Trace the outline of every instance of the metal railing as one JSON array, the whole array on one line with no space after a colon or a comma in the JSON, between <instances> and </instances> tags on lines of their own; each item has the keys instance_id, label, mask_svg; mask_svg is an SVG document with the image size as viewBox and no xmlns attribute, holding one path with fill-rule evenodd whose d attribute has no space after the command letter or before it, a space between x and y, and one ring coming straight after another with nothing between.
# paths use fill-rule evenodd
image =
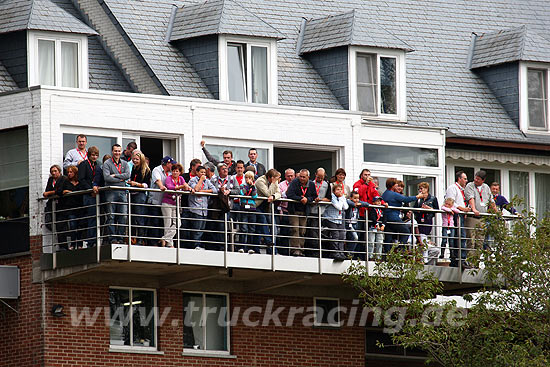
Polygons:
<instances>
[{"instance_id":1,"label":"metal railing","mask_svg":"<svg viewBox=\"0 0 550 367\"><path fill-rule=\"evenodd\" d=\"M332 203L324 202L310 205L310 213L303 215L282 212L279 207L281 201L294 202L288 199L267 203L258 210L251 210L241 207L237 202L250 196L231 195L228 202L230 211L222 210L219 201L223 199L216 194L122 187L103 187L96 196L91 189L67 194L62 197L50 197L51 208L42 214L44 252L53 253L96 247L97 263L101 261L101 247L110 244L128 244L127 261L132 261L132 249L133 245L171 247L178 249L175 253L175 263L179 264L180 249L223 251L226 267L228 252L271 255L273 271L275 256L317 257L321 273L322 258L331 258L337 261L352 259L361 261L382 260L389 251L404 250L421 245L424 249L424 261L426 265L458 267L461 271L469 266L467 260L470 252L481 245L490 246L491 238L480 238L481 229L467 222L466 218L474 218L470 213L456 214L454 227L442 227L438 214L445 213L441 210L401 207L389 207L370 205L371 209L394 209L404 213L400 222L385 222L384 231L377 229L367 216L344 220L340 225L323 216L324 207ZM199 208L185 203L190 195L209 197L209 207ZM153 204L150 199L153 193L161 193L175 198L175 205L165 204ZM86 197L84 206L70 207L65 203L70 196ZM434 215L434 222L430 224L412 220L422 214ZM480 219L468 221L479 225ZM506 216L506 220L518 218L514 216Z\"/></svg>"}]
</instances>

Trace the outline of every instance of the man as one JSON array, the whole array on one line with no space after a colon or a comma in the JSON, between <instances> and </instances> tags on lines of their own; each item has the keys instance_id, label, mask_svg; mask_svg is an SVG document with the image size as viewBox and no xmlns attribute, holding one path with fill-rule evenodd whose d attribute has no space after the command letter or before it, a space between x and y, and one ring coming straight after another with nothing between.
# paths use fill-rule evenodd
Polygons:
<instances>
[{"instance_id":1,"label":"man","mask_svg":"<svg viewBox=\"0 0 550 367\"><path fill-rule=\"evenodd\" d=\"M276 218L277 224L281 226L278 230L281 237L277 239L278 246L278 250L279 254L285 255L289 255L289 238L290 234L288 210L288 205L289 203L285 201L280 201L278 208L279 214ZM286 193L288 189L289 184L295 179L295 171L288 167L285 171L285 180L279 184L279 188L281 193L281 197L285 199L287 198Z\"/></svg>"},{"instance_id":2,"label":"man","mask_svg":"<svg viewBox=\"0 0 550 367\"><path fill-rule=\"evenodd\" d=\"M204 165L205 170L206 168L206 177L208 180L212 180L213 176L214 178L216 168L214 164L211 162L207 162Z\"/></svg>"},{"instance_id":3,"label":"man","mask_svg":"<svg viewBox=\"0 0 550 367\"><path fill-rule=\"evenodd\" d=\"M198 249L205 249L201 245L200 241L202 237L206 222L208 211L208 206L209 196L205 195L198 195L194 193L216 193L215 188L210 180L206 176L206 170L203 166L199 166L195 168L196 175L188 182L193 191L191 195L189 195L189 212L187 217L190 225L191 232L189 236L191 243L188 247Z\"/></svg>"},{"instance_id":4,"label":"man","mask_svg":"<svg viewBox=\"0 0 550 367\"><path fill-rule=\"evenodd\" d=\"M87 137L83 134L79 134L76 138L76 143L77 147L70 150L67 153L63 163L63 168L66 173L67 168L71 166L77 166L84 161L87 157L87 152L86 148L87 142Z\"/></svg>"},{"instance_id":5,"label":"man","mask_svg":"<svg viewBox=\"0 0 550 367\"><path fill-rule=\"evenodd\" d=\"M201 159L195 158L190 161L189 171L186 173L182 174L183 177L187 183L194 177L198 175L196 171L198 167L202 165Z\"/></svg>"},{"instance_id":6,"label":"man","mask_svg":"<svg viewBox=\"0 0 550 367\"><path fill-rule=\"evenodd\" d=\"M228 199L227 197L230 193L228 186L229 181L228 168L226 164L223 162L218 164L218 176L213 176L210 180L214 187L216 192L218 192L218 197L211 197L210 208L216 210L209 211L208 215L209 221L207 221L205 228L209 238L215 243L212 244L206 244L206 249L219 250L224 251L224 221L229 219L228 214L229 207L223 202L227 203Z\"/></svg>"},{"instance_id":7,"label":"man","mask_svg":"<svg viewBox=\"0 0 550 367\"><path fill-rule=\"evenodd\" d=\"M259 241L263 239L263 243L267 249L267 253L271 253L274 244L269 225L271 221L271 216L268 217L266 213L270 213L271 209L270 204L275 205L274 201L280 200L281 196L279 185L279 181L281 174L275 169L271 169L266 172L266 174L258 178L255 183L258 197L267 197L268 200L256 199L256 206L257 210L256 219L257 226L256 227L256 233L261 235Z\"/></svg>"},{"instance_id":8,"label":"man","mask_svg":"<svg viewBox=\"0 0 550 367\"><path fill-rule=\"evenodd\" d=\"M467 228L467 236L469 239L469 247L474 248L478 246L480 241L484 240L484 246L487 246L487 240L481 238L481 231L475 227L482 225L480 213L487 213L489 208L496 212L496 206L490 189L488 185L484 183L486 176L486 172L482 170L475 172L474 181L467 184L464 191L465 197L468 204L475 216L476 217L468 216L465 221L465 225Z\"/></svg>"},{"instance_id":9,"label":"man","mask_svg":"<svg viewBox=\"0 0 550 367\"><path fill-rule=\"evenodd\" d=\"M249 167L250 166L254 167L255 171L255 176L256 178L266 174L266 169L264 165L258 162L257 163L258 154L256 148L250 148L248 153L249 161L250 162L246 163L245 168Z\"/></svg>"},{"instance_id":10,"label":"man","mask_svg":"<svg viewBox=\"0 0 550 367\"><path fill-rule=\"evenodd\" d=\"M377 184L371 174L370 170L366 168L362 170L358 181L355 182L353 186L353 191L357 191L359 195L359 200L362 202L366 202L369 204L373 204L374 197L380 197L380 193L378 191ZM360 242L364 243L365 239L365 235L367 232L365 229L365 225L368 215L367 211L366 206L361 206L359 209L359 219L357 223L357 229L359 236ZM387 206L385 202L382 199L381 204Z\"/></svg>"},{"instance_id":11,"label":"man","mask_svg":"<svg viewBox=\"0 0 550 367\"><path fill-rule=\"evenodd\" d=\"M516 214L517 213L516 209L511 206L509 202L504 196L500 194L500 184L497 182L493 182L490 186L491 193L492 193L495 204L501 211L506 210L510 213L512 214Z\"/></svg>"},{"instance_id":12,"label":"man","mask_svg":"<svg viewBox=\"0 0 550 367\"><path fill-rule=\"evenodd\" d=\"M448 187L445 194L445 198L452 198L458 210L465 212L471 211L467 204L464 189L468 181L466 173L460 170L456 175L455 183ZM464 263L467 257L466 244L465 214L457 214L455 217L455 225L460 227L460 234L461 240L459 245L457 240L451 242L456 244L452 247L449 243L451 260L450 266L454 267L458 267L459 257ZM444 252L440 255L444 256ZM458 248L460 244L460 251Z\"/></svg>"},{"instance_id":13,"label":"man","mask_svg":"<svg viewBox=\"0 0 550 367\"><path fill-rule=\"evenodd\" d=\"M299 173L298 177L291 182L286 193L288 198L299 202L290 203L289 208L289 212L291 216L289 220L291 228L291 237L290 241L291 253L294 256L304 256L302 250L304 246L306 230L307 216L309 210L308 205L314 202L317 196L314 182L309 180L310 174L307 169L302 169Z\"/></svg>"},{"instance_id":14,"label":"man","mask_svg":"<svg viewBox=\"0 0 550 367\"><path fill-rule=\"evenodd\" d=\"M149 212L149 222L150 232L148 236L152 238L151 242L158 245L163 234L163 221L161 209L162 200L164 195L164 192L150 192L150 201L151 204ZM172 164L173 165L177 163L171 156L165 156L162 160L160 165L156 167L152 170L151 187L152 189L156 189L164 191L166 190L165 184L167 176L171 175Z\"/></svg>"},{"instance_id":15,"label":"man","mask_svg":"<svg viewBox=\"0 0 550 367\"><path fill-rule=\"evenodd\" d=\"M106 205L107 219L106 223L108 230L107 244L117 241L122 242L126 231L128 207L127 204L127 196L125 190L110 190L106 192ZM121 159L122 151L122 147L118 144L112 145L112 158L104 163L103 168L103 174L106 186L112 186L125 187L127 181L130 177L130 173L128 163ZM114 225L116 221L117 226Z\"/></svg>"},{"instance_id":16,"label":"man","mask_svg":"<svg viewBox=\"0 0 550 367\"><path fill-rule=\"evenodd\" d=\"M187 218L189 215L189 194L185 194L181 197L182 215L181 214L182 222L182 229L180 233L180 238L188 240L191 234L187 229L191 228L192 224L194 224L187 220ZM182 176L188 185L191 179L197 176L197 168L202 165L201 159L195 158L190 161L189 172L182 174Z\"/></svg>"},{"instance_id":17,"label":"man","mask_svg":"<svg viewBox=\"0 0 550 367\"><path fill-rule=\"evenodd\" d=\"M99 155L99 151L97 147L93 146L89 148L86 160L82 162L78 165L78 179L81 190L90 190L94 188L94 181L96 177L96 172L99 170L97 162ZM91 247L96 245L97 230L96 227L96 188L93 192L83 195L83 207L84 205L83 215L87 218L82 221L86 224L86 229L87 227L85 238L87 242L87 246Z\"/></svg>"},{"instance_id":18,"label":"man","mask_svg":"<svg viewBox=\"0 0 550 367\"><path fill-rule=\"evenodd\" d=\"M320 223L318 217L322 216L328 205L317 204L310 206L310 212L311 216L308 217L307 226L309 229L307 237L311 238L306 241L307 248L316 249L307 254L315 257L319 256L319 234L320 236L319 227ZM315 203L324 202L331 202L332 192L331 194L329 184L325 181L326 173L324 168L317 168L314 181L316 196L314 200Z\"/></svg>"},{"instance_id":19,"label":"man","mask_svg":"<svg viewBox=\"0 0 550 367\"><path fill-rule=\"evenodd\" d=\"M137 144L133 141L129 143L128 142L126 149L124 150L122 159L126 161L126 162L130 162L132 161L132 157L133 151L137 149Z\"/></svg>"},{"instance_id":20,"label":"man","mask_svg":"<svg viewBox=\"0 0 550 367\"><path fill-rule=\"evenodd\" d=\"M222 154L223 159L223 163L225 163L228 169L228 175L232 175L236 174L236 163L233 159L233 153L229 150L225 150ZM215 166L219 166L221 162L210 154L210 153L205 147L206 142L203 139L200 143L204 154L208 161L212 162Z\"/></svg>"}]
</instances>

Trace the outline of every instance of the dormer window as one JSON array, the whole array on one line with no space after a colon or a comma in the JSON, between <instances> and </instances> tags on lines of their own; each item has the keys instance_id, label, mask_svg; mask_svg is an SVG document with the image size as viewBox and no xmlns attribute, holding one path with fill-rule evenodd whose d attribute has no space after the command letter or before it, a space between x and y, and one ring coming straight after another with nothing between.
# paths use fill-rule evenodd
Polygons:
<instances>
[{"instance_id":1,"label":"dormer window","mask_svg":"<svg viewBox=\"0 0 550 367\"><path fill-rule=\"evenodd\" d=\"M277 89L276 66L276 44L274 40L259 41L225 37L220 37L220 90L220 99L224 100L240 102L260 103L264 104L277 102L276 93Z\"/></svg>"},{"instance_id":2,"label":"dormer window","mask_svg":"<svg viewBox=\"0 0 550 367\"><path fill-rule=\"evenodd\" d=\"M29 85L45 85L78 88L88 88L87 38L85 35L69 34L54 32L29 32Z\"/></svg>"},{"instance_id":3,"label":"dormer window","mask_svg":"<svg viewBox=\"0 0 550 367\"><path fill-rule=\"evenodd\" d=\"M548 113L549 109L549 77L550 65L545 63L520 63L520 124L521 130L527 133L540 134L548 134L550 131L550 125Z\"/></svg>"},{"instance_id":4,"label":"dormer window","mask_svg":"<svg viewBox=\"0 0 550 367\"><path fill-rule=\"evenodd\" d=\"M350 109L364 112L365 114L392 119L405 120L405 110L405 73L404 52L396 50L372 50L350 47Z\"/></svg>"}]
</instances>

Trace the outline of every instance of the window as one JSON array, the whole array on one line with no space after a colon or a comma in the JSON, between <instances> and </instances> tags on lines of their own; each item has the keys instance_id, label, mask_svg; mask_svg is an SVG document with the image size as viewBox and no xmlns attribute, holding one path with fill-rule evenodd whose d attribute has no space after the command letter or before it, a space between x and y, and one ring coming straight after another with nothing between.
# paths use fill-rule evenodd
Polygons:
<instances>
[{"instance_id":1,"label":"window","mask_svg":"<svg viewBox=\"0 0 550 367\"><path fill-rule=\"evenodd\" d=\"M382 329L376 328L367 328L366 333L366 353L367 357L384 356L392 356L396 358L411 359L426 359L427 353L417 348L406 349L401 346L395 345L391 339L391 334L384 333ZM381 343L383 347L378 345Z\"/></svg>"},{"instance_id":2,"label":"window","mask_svg":"<svg viewBox=\"0 0 550 367\"><path fill-rule=\"evenodd\" d=\"M380 53L365 53L358 50L351 56L354 63L350 66L355 68L354 72L350 73L352 76L352 86L350 96L351 101L350 106L352 110L357 110L372 115L403 119L405 118L404 109L404 73L400 70L404 70L404 56L403 52L391 51Z\"/></svg>"},{"instance_id":3,"label":"window","mask_svg":"<svg viewBox=\"0 0 550 367\"><path fill-rule=\"evenodd\" d=\"M542 219L546 213L550 215L550 190L548 189L550 186L550 174L539 173L535 173L535 190L536 204L537 218Z\"/></svg>"},{"instance_id":4,"label":"window","mask_svg":"<svg viewBox=\"0 0 550 367\"><path fill-rule=\"evenodd\" d=\"M109 293L110 315L110 341L111 347L135 347L156 349L157 341L157 332L156 328L157 322L156 299L155 290L111 288Z\"/></svg>"},{"instance_id":5,"label":"window","mask_svg":"<svg viewBox=\"0 0 550 367\"><path fill-rule=\"evenodd\" d=\"M339 307L339 299L329 298L314 298L314 307L315 311L314 318L314 326L324 326L337 327L341 326L340 314Z\"/></svg>"},{"instance_id":6,"label":"window","mask_svg":"<svg viewBox=\"0 0 550 367\"><path fill-rule=\"evenodd\" d=\"M211 155L216 158L220 161L223 161L223 151L228 150L233 153L233 160L243 160L245 163L249 161L248 155L249 147L243 147L219 145L213 145L209 144L205 147ZM257 160L265 166L269 166L268 161L268 149L262 148L256 148L258 155ZM206 162L206 158L203 152L203 156Z\"/></svg>"},{"instance_id":7,"label":"window","mask_svg":"<svg viewBox=\"0 0 550 367\"><path fill-rule=\"evenodd\" d=\"M520 212L529 207L530 200L529 193L529 172L515 171L510 171L509 174L510 196L510 200L514 198L517 194L518 197L523 199L523 204L514 206Z\"/></svg>"},{"instance_id":8,"label":"window","mask_svg":"<svg viewBox=\"0 0 550 367\"><path fill-rule=\"evenodd\" d=\"M218 352L224 354L229 354L229 333L228 310L228 296L223 294L183 293L184 319L184 349L196 351L201 351Z\"/></svg>"},{"instance_id":9,"label":"window","mask_svg":"<svg viewBox=\"0 0 550 367\"><path fill-rule=\"evenodd\" d=\"M373 162L395 164L420 166L437 167L439 166L438 159L438 150L436 149L410 147L390 145L385 145L364 143L364 162Z\"/></svg>"},{"instance_id":10,"label":"window","mask_svg":"<svg viewBox=\"0 0 550 367\"><path fill-rule=\"evenodd\" d=\"M66 34L54 32L29 32L30 45L29 52L29 64L35 66L30 68L29 79L29 85L45 85L78 88L87 88L88 84L87 45L87 37L83 35Z\"/></svg>"},{"instance_id":11,"label":"window","mask_svg":"<svg viewBox=\"0 0 550 367\"><path fill-rule=\"evenodd\" d=\"M99 136L87 135L87 148L94 146L98 148L100 153L99 158L99 162L101 162L102 157L107 154L111 155L112 147L117 141L117 137L109 137ZM63 159L69 150L75 148L76 144L75 142L77 134L63 133ZM126 147L124 145L123 149Z\"/></svg>"},{"instance_id":12,"label":"window","mask_svg":"<svg viewBox=\"0 0 550 367\"><path fill-rule=\"evenodd\" d=\"M547 110L548 106L547 89L547 71L545 70L534 69L528 68L528 125L529 129L543 130L547 130Z\"/></svg>"},{"instance_id":13,"label":"window","mask_svg":"<svg viewBox=\"0 0 550 367\"><path fill-rule=\"evenodd\" d=\"M220 37L222 43L221 47L226 51L221 54L220 61L221 63L220 68L221 72L220 79L220 99L225 100L241 102L262 103L260 104L276 103L276 66L275 41L254 41L243 39L232 39L226 41L224 37Z\"/></svg>"}]
</instances>

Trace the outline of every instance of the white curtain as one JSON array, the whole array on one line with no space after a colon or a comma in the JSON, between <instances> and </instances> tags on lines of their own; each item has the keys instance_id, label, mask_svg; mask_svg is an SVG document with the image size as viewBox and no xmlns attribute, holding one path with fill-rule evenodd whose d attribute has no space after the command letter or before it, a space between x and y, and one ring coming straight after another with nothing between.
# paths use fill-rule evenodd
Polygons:
<instances>
[{"instance_id":1,"label":"white curtain","mask_svg":"<svg viewBox=\"0 0 550 367\"><path fill-rule=\"evenodd\" d=\"M39 71L39 85L55 85L55 41L43 40L38 40L38 49Z\"/></svg>"},{"instance_id":2,"label":"white curtain","mask_svg":"<svg viewBox=\"0 0 550 367\"><path fill-rule=\"evenodd\" d=\"M357 56L356 60L357 62L357 94L358 110L360 111L374 113L376 112L377 86L377 78L375 73L376 65L375 56L363 54Z\"/></svg>"},{"instance_id":3,"label":"white curtain","mask_svg":"<svg viewBox=\"0 0 550 367\"><path fill-rule=\"evenodd\" d=\"M245 75L243 45L237 44L229 44L227 48L228 85L229 100L234 101L246 102Z\"/></svg>"},{"instance_id":4,"label":"white curtain","mask_svg":"<svg viewBox=\"0 0 550 367\"><path fill-rule=\"evenodd\" d=\"M268 103L268 86L267 53L267 47L257 47L251 46L252 80L252 102L257 103Z\"/></svg>"},{"instance_id":5,"label":"white curtain","mask_svg":"<svg viewBox=\"0 0 550 367\"><path fill-rule=\"evenodd\" d=\"M78 88L78 44L73 42L61 42L61 65L62 87L69 87Z\"/></svg>"},{"instance_id":6,"label":"white curtain","mask_svg":"<svg viewBox=\"0 0 550 367\"><path fill-rule=\"evenodd\" d=\"M529 208L529 199L530 201L529 192L529 172L511 171L509 172L510 194L510 199L517 195L520 198L524 199L523 204L521 205L516 205L516 210L521 211L526 208Z\"/></svg>"},{"instance_id":7,"label":"white curtain","mask_svg":"<svg viewBox=\"0 0 550 367\"><path fill-rule=\"evenodd\" d=\"M545 214L550 211L550 174L535 173L536 210L538 219L542 219Z\"/></svg>"}]
</instances>

